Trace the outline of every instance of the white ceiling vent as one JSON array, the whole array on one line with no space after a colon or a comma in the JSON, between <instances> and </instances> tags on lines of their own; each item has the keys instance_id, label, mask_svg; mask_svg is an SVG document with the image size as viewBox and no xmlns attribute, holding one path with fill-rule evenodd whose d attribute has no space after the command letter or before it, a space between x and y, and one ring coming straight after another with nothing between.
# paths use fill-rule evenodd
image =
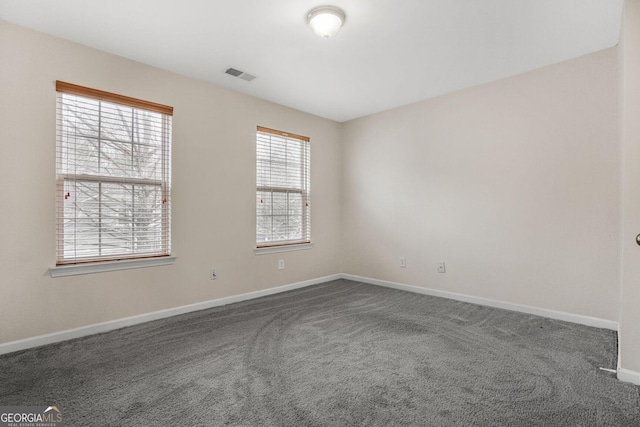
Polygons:
<instances>
[{"instance_id":1,"label":"white ceiling vent","mask_svg":"<svg viewBox=\"0 0 640 427\"><path fill-rule=\"evenodd\" d=\"M256 76L246 73L240 70L235 69L230 67L225 72L225 73L235 77L238 77L244 80L249 82L256 78Z\"/></svg>"}]
</instances>

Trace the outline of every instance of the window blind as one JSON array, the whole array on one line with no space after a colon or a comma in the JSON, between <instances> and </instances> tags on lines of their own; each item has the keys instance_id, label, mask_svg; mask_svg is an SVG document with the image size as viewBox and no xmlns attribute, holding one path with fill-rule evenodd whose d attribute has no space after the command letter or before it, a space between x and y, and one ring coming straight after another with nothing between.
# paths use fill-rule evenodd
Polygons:
<instances>
[{"instance_id":1,"label":"window blind","mask_svg":"<svg viewBox=\"0 0 640 427\"><path fill-rule=\"evenodd\" d=\"M307 243L311 242L310 205L310 138L261 127L258 126L256 140L256 174L257 178L256 199L256 247L264 247Z\"/></svg>"},{"instance_id":2,"label":"window blind","mask_svg":"<svg viewBox=\"0 0 640 427\"><path fill-rule=\"evenodd\" d=\"M171 141L172 107L162 105L58 81L56 85L57 95L57 131L56 172L57 186L56 233L58 265L170 255L171 246L170 227Z\"/></svg>"}]
</instances>

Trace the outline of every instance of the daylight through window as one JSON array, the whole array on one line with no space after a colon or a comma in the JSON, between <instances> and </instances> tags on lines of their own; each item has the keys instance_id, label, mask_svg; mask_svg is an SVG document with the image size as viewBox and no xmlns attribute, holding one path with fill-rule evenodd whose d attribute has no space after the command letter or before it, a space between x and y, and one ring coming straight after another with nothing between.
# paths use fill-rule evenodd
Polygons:
<instances>
[{"instance_id":1,"label":"daylight through window","mask_svg":"<svg viewBox=\"0 0 640 427\"><path fill-rule=\"evenodd\" d=\"M57 93L57 265L95 261L114 260L170 255L170 206L171 128L173 108L161 105L57 81L56 87Z\"/></svg>"},{"instance_id":2,"label":"daylight through window","mask_svg":"<svg viewBox=\"0 0 640 427\"><path fill-rule=\"evenodd\" d=\"M310 243L310 145L309 138L264 128L258 126L257 133L256 163L257 168L256 211L256 239L257 247L264 247L306 243Z\"/></svg>"}]
</instances>

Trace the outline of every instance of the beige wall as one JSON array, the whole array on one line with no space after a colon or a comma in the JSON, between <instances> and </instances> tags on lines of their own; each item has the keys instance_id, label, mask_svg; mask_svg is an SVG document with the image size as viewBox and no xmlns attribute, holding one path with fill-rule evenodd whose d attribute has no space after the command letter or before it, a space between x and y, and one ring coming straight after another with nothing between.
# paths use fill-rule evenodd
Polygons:
<instances>
[{"instance_id":1,"label":"beige wall","mask_svg":"<svg viewBox=\"0 0 640 427\"><path fill-rule=\"evenodd\" d=\"M622 240L623 262L622 301L622 312L620 330L620 358L622 367L640 373L640 247L635 242L635 237L640 231L640 169L639 165L640 153L640 0L626 0L625 5L621 47L622 55L621 66L622 142L624 150L623 175L623 227Z\"/></svg>"},{"instance_id":2,"label":"beige wall","mask_svg":"<svg viewBox=\"0 0 640 427\"><path fill-rule=\"evenodd\" d=\"M38 33L0 21L0 177L4 183L0 188L0 236L0 343L105 321L321 277L339 272L341 158L339 144L340 125L333 122ZM173 123L173 251L178 259L173 266L148 268L53 279L49 277L47 269L55 264L55 80L61 80L174 106L175 112ZM255 256L255 125L264 126L309 136L312 142L312 232L315 246L312 250ZM218 267L219 280L209 281L209 267ZM277 270L277 259L286 259L286 270Z\"/></svg>"},{"instance_id":3,"label":"beige wall","mask_svg":"<svg viewBox=\"0 0 640 427\"><path fill-rule=\"evenodd\" d=\"M617 48L610 49L500 81L355 120L343 125L343 248L343 272L368 277L519 304L618 321L619 309L620 156L618 119ZM447 273L439 274L436 270L436 261L446 261ZM407 268L399 268L399 256L406 256Z\"/></svg>"}]
</instances>

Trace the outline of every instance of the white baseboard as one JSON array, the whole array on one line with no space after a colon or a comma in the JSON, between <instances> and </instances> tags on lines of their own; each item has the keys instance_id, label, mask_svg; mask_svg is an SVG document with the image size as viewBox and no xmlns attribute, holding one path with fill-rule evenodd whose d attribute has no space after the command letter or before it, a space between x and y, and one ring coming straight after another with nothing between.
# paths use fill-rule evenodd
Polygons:
<instances>
[{"instance_id":1,"label":"white baseboard","mask_svg":"<svg viewBox=\"0 0 640 427\"><path fill-rule=\"evenodd\" d=\"M467 295L404 284L347 274L342 274L341 277L345 279L406 291L427 295L441 297L454 300L519 312L536 315L553 319L566 321L593 327L618 331L618 322L586 316L528 306Z\"/></svg>"},{"instance_id":2,"label":"white baseboard","mask_svg":"<svg viewBox=\"0 0 640 427\"><path fill-rule=\"evenodd\" d=\"M238 295L187 305L120 319L90 325L39 336L9 342L0 344L0 355L81 337L106 332L125 327L182 314L244 301L305 287L342 278L341 274L337 274L296 283Z\"/></svg>"},{"instance_id":3,"label":"white baseboard","mask_svg":"<svg viewBox=\"0 0 640 427\"><path fill-rule=\"evenodd\" d=\"M601 328L618 331L618 323L602 319L499 301L398 283L348 274L335 274L319 278L248 293L202 302L100 323L0 344L0 354L4 354L104 332L151 321L191 312L253 299L343 278L355 281L422 294L440 297L530 314ZM618 378L624 381L640 384L640 374L623 369L618 369Z\"/></svg>"},{"instance_id":4,"label":"white baseboard","mask_svg":"<svg viewBox=\"0 0 640 427\"><path fill-rule=\"evenodd\" d=\"M621 368L617 370L617 377L620 381L627 382L640 386L640 373L638 372L637 372Z\"/></svg>"}]
</instances>

